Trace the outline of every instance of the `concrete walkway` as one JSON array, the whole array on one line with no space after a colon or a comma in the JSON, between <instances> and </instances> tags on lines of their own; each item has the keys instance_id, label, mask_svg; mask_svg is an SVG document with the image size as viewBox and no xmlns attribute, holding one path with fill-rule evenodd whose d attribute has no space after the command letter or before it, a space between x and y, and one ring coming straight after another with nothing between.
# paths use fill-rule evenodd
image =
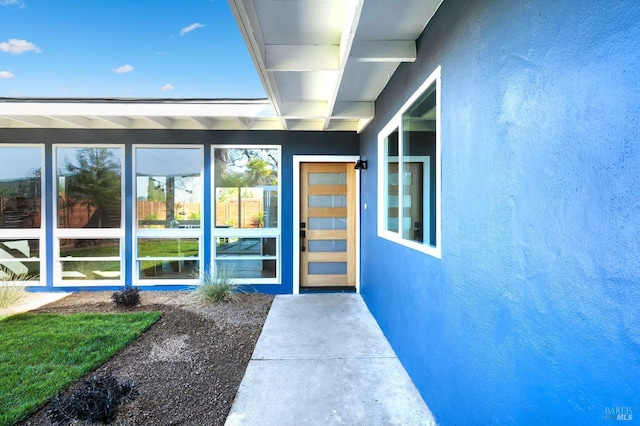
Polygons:
<instances>
[{"instance_id":1,"label":"concrete walkway","mask_svg":"<svg viewBox=\"0 0 640 426\"><path fill-rule=\"evenodd\" d=\"M0 309L0 317L8 315L14 315L16 314L30 311L63 298L71 293L59 292L30 292L26 291L20 300L10 307L5 309Z\"/></svg>"},{"instance_id":2,"label":"concrete walkway","mask_svg":"<svg viewBox=\"0 0 640 426\"><path fill-rule=\"evenodd\" d=\"M341 294L276 295L226 423L227 426L246 425L277 426L300 425L433 425L435 421L359 294Z\"/></svg>"}]
</instances>

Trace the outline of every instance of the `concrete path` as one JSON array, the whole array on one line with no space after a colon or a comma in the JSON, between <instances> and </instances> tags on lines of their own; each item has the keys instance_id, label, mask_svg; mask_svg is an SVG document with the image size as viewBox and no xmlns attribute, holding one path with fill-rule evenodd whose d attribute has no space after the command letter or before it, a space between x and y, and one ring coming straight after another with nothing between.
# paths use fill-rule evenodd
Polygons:
<instances>
[{"instance_id":1,"label":"concrete path","mask_svg":"<svg viewBox=\"0 0 640 426\"><path fill-rule=\"evenodd\" d=\"M45 305L61 299L70 294L71 293L59 292L30 292L26 291L20 300L10 307L5 309L0 309L0 317L31 311Z\"/></svg>"},{"instance_id":2,"label":"concrete path","mask_svg":"<svg viewBox=\"0 0 640 426\"><path fill-rule=\"evenodd\" d=\"M359 294L338 293L276 296L231 410L226 422L226 426L247 425L263 426L314 425L434 425L435 421Z\"/></svg>"}]
</instances>

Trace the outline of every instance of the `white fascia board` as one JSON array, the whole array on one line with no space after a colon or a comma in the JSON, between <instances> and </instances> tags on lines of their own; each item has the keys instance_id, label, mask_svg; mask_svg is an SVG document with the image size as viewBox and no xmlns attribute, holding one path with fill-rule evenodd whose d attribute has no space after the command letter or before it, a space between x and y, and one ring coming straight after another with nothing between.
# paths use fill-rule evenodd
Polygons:
<instances>
[{"instance_id":1,"label":"white fascia board","mask_svg":"<svg viewBox=\"0 0 640 426\"><path fill-rule=\"evenodd\" d=\"M355 40L348 58L357 62L414 62L417 57L416 46L415 41L409 40Z\"/></svg>"},{"instance_id":2,"label":"white fascia board","mask_svg":"<svg viewBox=\"0 0 640 426\"><path fill-rule=\"evenodd\" d=\"M266 45L266 67L267 71L316 71L337 70L339 67L339 45Z\"/></svg>"},{"instance_id":3,"label":"white fascia board","mask_svg":"<svg viewBox=\"0 0 640 426\"><path fill-rule=\"evenodd\" d=\"M0 102L0 116L127 116L173 116L177 117L184 116L220 117L237 116L259 116L272 105L267 101L255 102L233 102L209 103L173 102L168 103L152 102L147 103L143 102L105 102L79 102Z\"/></svg>"}]
</instances>

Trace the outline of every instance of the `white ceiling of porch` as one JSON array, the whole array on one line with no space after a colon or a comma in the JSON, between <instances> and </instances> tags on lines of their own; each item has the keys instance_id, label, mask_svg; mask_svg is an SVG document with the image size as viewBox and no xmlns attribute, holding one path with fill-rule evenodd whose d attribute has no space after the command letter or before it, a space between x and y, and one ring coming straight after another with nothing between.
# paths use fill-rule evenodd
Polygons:
<instances>
[{"instance_id":1,"label":"white ceiling of porch","mask_svg":"<svg viewBox=\"0 0 640 426\"><path fill-rule=\"evenodd\" d=\"M242 130L280 130L361 131L374 117L374 102L400 63L416 60L416 40L443 0L228 0L269 98L268 100L146 99L0 99L0 128L122 128Z\"/></svg>"}]
</instances>

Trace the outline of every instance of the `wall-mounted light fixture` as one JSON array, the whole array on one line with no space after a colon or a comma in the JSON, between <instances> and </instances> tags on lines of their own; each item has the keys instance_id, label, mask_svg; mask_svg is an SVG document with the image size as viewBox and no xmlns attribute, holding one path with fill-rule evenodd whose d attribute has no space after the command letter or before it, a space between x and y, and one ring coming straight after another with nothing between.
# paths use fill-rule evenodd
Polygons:
<instances>
[{"instance_id":1,"label":"wall-mounted light fixture","mask_svg":"<svg viewBox=\"0 0 640 426\"><path fill-rule=\"evenodd\" d=\"M366 170L368 167L368 161L366 160L357 160L355 167L356 170Z\"/></svg>"}]
</instances>

